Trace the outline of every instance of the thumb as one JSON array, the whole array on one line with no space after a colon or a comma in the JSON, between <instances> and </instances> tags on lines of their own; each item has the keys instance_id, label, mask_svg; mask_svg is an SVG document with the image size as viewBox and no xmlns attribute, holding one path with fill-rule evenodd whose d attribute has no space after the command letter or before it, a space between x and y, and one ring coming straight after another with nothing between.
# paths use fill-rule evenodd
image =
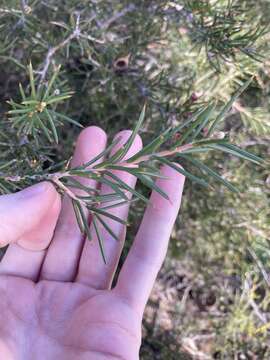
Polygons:
<instances>
[{"instance_id":1,"label":"thumb","mask_svg":"<svg viewBox=\"0 0 270 360\"><path fill-rule=\"evenodd\" d=\"M56 191L53 185L48 182L43 182L13 194L0 196L0 246L4 246L12 243L16 243L30 250L41 250L47 247L52 237L60 210L61 204L60 196Z\"/></svg>"}]
</instances>

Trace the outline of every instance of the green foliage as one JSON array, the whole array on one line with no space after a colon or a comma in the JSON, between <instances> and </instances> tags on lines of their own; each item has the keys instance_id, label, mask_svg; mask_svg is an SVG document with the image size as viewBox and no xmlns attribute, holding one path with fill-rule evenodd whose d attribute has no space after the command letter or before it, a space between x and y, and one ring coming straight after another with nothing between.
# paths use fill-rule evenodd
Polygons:
<instances>
[{"instance_id":1,"label":"green foliage","mask_svg":"<svg viewBox=\"0 0 270 360\"><path fill-rule=\"evenodd\" d=\"M168 200L168 196L155 184L155 178L159 176L159 167L164 164L171 167L196 183L207 187L207 180L196 176L176 164L173 160L177 161L181 156L195 152L196 154L207 151L218 150L258 164L263 164L263 159L229 143L227 139L222 140L212 137L208 138L202 135L201 130L210 124L208 134L211 135L216 124L221 120L232 105L234 101L250 83L250 79L232 98L230 102L223 108L218 116L212 120L211 115L214 109L213 103L200 110L184 124L167 131L165 137L163 133L135 155L136 159L132 158L126 161L124 159L142 126L146 113L146 105L143 110L127 142L118 149L115 154L95 165L95 159L70 170L66 169L62 172L52 173L48 171L22 177L17 173L15 177L11 174L2 172L1 177L4 182L24 182L25 178L35 180L50 180L72 200L75 213L82 234L91 240L89 223L83 209L85 207L91 215L94 223L94 228L98 238L101 252L104 262L106 263L103 244L96 223L101 221L95 215L102 215L104 221L108 218L126 225L123 221L110 213L104 206L109 201L120 205L130 201L127 194L131 193L135 199L141 199L142 195L125 186L110 171L119 170L130 173L136 177L148 188L155 191ZM14 109L8 112L13 115L12 122L13 127L26 120L26 124L20 128L16 136L20 136L26 127L24 135L32 135L36 143L38 143L38 130L43 130L42 135L46 137L49 142L58 142L58 137L53 115L57 113L47 109L50 105L71 97L69 93L61 95L50 96L50 91L56 77L56 73L49 83L44 95L36 91L31 64L29 68L30 77L31 99L27 100L22 89L22 106L10 101ZM89 189L78 180L74 180L73 176L95 180L100 184L105 183L111 190L112 194L101 195L96 191ZM229 182L214 171L195 159L197 168L204 170L206 175L210 175L231 190L237 191ZM186 127L180 139L173 142L173 136L185 125ZM170 147L162 151L161 144L171 141ZM85 195L77 196L73 188L85 191ZM45 111L46 121L40 117ZM100 160L104 152L96 157ZM184 158L189 161L189 155ZM110 233L113 231L106 226ZM104 153L109 153L108 148ZM10 165L4 164L3 168ZM100 224L104 226L104 222Z\"/></svg>"},{"instance_id":2,"label":"green foliage","mask_svg":"<svg viewBox=\"0 0 270 360\"><path fill-rule=\"evenodd\" d=\"M207 56L212 65L219 71L221 66L220 62L225 62L236 57L238 52L242 52L246 55L260 61L261 57L258 53L257 55L254 45L258 38L260 38L265 30L255 25L246 24L243 20L243 11L245 11L246 3L242 3L234 1L222 2L216 2L215 7L210 2L186 1L187 7L190 11L194 15L191 20L194 24L194 31L192 31L192 40L201 48L204 44Z\"/></svg>"},{"instance_id":3,"label":"green foliage","mask_svg":"<svg viewBox=\"0 0 270 360\"><path fill-rule=\"evenodd\" d=\"M167 197L155 184L160 165L168 164L191 180L187 185L180 232L174 239L172 249L173 256L179 257L179 246L184 258L190 258L192 271L203 275L206 283L216 269L224 268L224 273L237 272L241 274L259 269L259 281L263 281L269 257L269 190L264 184L269 174L269 136L270 132L269 71L269 33L266 29L268 21L269 0L153 1L90 1L82 0L58 1L54 0L36 1L2 0L0 6L1 119L0 124L0 193L8 193L45 179L52 181L61 193L65 193L71 198L80 229L91 240L84 208L91 212L103 259L107 261L99 231L102 226L117 240L105 220L121 221L109 214L110 202L120 205L128 201L131 192L134 200L133 224L138 222L138 215L147 203L149 190L154 189ZM79 126L85 127L92 124L102 126L111 136L123 128L133 128L133 134L114 156L109 156L110 151L117 142L113 142L98 158L107 157L98 166L94 164L97 158L78 168L70 169L68 165ZM219 322L217 326L233 334L231 326L239 316L254 324L253 317L248 307L239 315L242 303L235 298L226 324ZM103 196L80 183L83 176L111 186L111 193ZM129 172L138 177L140 184L136 190L131 189L111 172L115 169ZM145 144L142 150L127 161L123 160L139 130L142 134ZM77 196L73 193L76 188L84 191L85 196ZM235 352L242 346L238 340ZM219 350L225 344L218 341ZM247 260L247 253L253 259Z\"/></svg>"},{"instance_id":4,"label":"green foliage","mask_svg":"<svg viewBox=\"0 0 270 360\"><path fill-rule=\"evenodd\" d=\"M8 102L13 109L7 112L11 117L11 127L16 130L17 137L32 137L36 143L38 143L41 131L50 143L58 143L58 139L57 126L62 125L63 121L67 121L80 126L78 123L66 116L55 111L55 107L59 103L71 97L72 93L70 92L65 92L61 94L58 94L57 89L52 92L55 81L59 71L58 68L44 90L44 86L37 89L36 88L32 66L30 62L29 69L29 73L31 94L27 97L21 85L19 87L22 99L21 104L17 103L12 100Z\"/></svg>"}]
</instances>

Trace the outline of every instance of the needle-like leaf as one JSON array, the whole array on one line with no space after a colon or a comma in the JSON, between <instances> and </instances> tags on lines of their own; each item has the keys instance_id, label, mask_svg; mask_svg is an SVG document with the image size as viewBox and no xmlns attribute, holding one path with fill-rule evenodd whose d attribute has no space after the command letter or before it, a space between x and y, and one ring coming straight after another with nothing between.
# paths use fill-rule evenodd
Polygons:
<instances>
[{"instance_id":1,"label":"needle-like leaf","mask_svg":"<svg viewBox=\"0 0 270 360\"><path fill-rule=\"evenodd\" d=\"M131 147L138 133L141 128L143 122L145 118L146 106L146 104L145 104L140 115L139 119L134 128L132 132L132 133L127 141L124 145L124 146L119 149L111 158L111 161L114 162L118 162L122 160L126 155Z\"/></svg>"},{"instance_id":2,"label":"needle-like leaf","mask_svg":"<svg viewBox=\"0 0 270 360\"><path fill-rule=\"evenodd\" d=\"M203 179L196 176L187 171L180 166L170 161L165 158L161 158L157 157L155 158L161 163L171 167L172 168L186 177L202 186L207 187L208 187L208 183Z\"/></svg>"},{"instance_id":3,"label":"needle-like leaf","mask_svg":"<svg viewBox=\"0 0 270 360\"><path fill-rule=\"evenodd\" d=\"M226 104L225 105L222 110L216 118L212 124L208 132L208 136L210 136L214 131L219 122L220 122L231 109L234 103L239 96L246 90L253 80L255 78L251 77L253 78L248 79L237 91L232 97L230 101Z\"/></svg>"},{"instance_id":4,"label":"needle-like leaf","mask_svg":"<svg viewBox=\"0 0 270 360\"><path fill-rule=\"evenodd\" d=\"M264 160L261 158L238 147L234 145L230 144L212 144L207 146L209 147L209 148L223 151L224 152L228 153L235 156L252 162L260 165L264 163Z\"/></svg>"},{"instance_id":5,"label":"needle-like leaf","mask_svg":"<svg viewBox=\"0 0 270 360\"><path fill-rule=\"evenodd\" d=\"M158 193L167 200L169 200L169 198L167 194L154 182L150 176L145 175L138 173L140 174L137 174L138 179L145 185L152 190L156 191Z\"/></svg>"},{"instance_id":6,"label":"needle-like leaf","mask_svg":"<svg viewBox=\"0 0 270 360\"><path fill-rule=\"evenodd\" d=\"M87 206L88 209L95 214L96 213L102 215L111 219L114 221L118 222L124 225L126 225L126 221L125 221L118 217L110 213L111 212L104 211L104 209L94 207L90 206Z\"/></svg>"},{"instance_id":7,"label":"needle-like leaf","mask_svg":"<svg viewBox=\"0 0 270 360\"><path fill-rule=\"evenodd\" d=\"M188 142L192 142L206 125L210 121L212 113L215 108L215 103L210 103L198 116L194 122L192 123L181 137L178 143L178 145L182 145L189 138L190 138Z\"/></svg>"},{"instance_id":8,"label":"needle-like leaf","mask_svg":"<svg viewBox=\"0 0 270 360\"><path fill-rule=\"evenodd\" d=\"M92 221L97 237L101 253L101 254L105 265L106 263L106 259L104 246L102 237L101 237L99 232L98 225L97 225L95 217L93 217Z\"/></svg>"},{"instance_id":9,"label":"needle-like leaf","mask_svg":"<svg viewBox=\"0 0 270 360\"><path fill-rule=\"evenodd\" d=\"M31 91L31 96L34 98L36 98L36 94L35 83L32 64L31 61L28 67L30 81Z\"/></svg>"},{"instance_id":10,"label":"needle-like leaf","mask_svg":"<svg viewBox=\"0 0 270 360\"><path fill-rule=\"evenodd\" d=\"M147 203L148 203L148 199L143 195L139 192L134 189L135 188L130 187L127 183L123 181L118 177L114 174L108 171L107 170L105 174L110 177L114 180L115 180L118 185L122 188L126 190L131 194L142 200Z\"/></svg>"},{"instance_id":11,"label":"needle-like leaf","mask_svg":"<svg viewBox=\"0 0 270 360\"><path fill-rule=\"evenodd\" d=\"M95 214L95 216L102 225L111 236L117 241L119 240L117 236L108 225L106 222L106 221L103 220L102 217L97 214Z\"/></svg>"},{"instance_id":12,"label":"needle-like leaf","mask_svg":"<svg viewBox=\"0 0 270 360\"><path fill-rule=\"evenodd\" d=\"M67 122L73 125L75 125L81 128L83 128L83 126L81 124L74 120L69 117L68 116L61 113L57 112L53 110L48 110L50 114L54 117Z\"/></svg>"},{"instance_id":13,"label":"needle-like leaf","mask_svg":"<svg viewBox=\"0 0 270 360\"><path fill-rule=\"evenodd\" d=\"M59 74L60 68L60 66L59 66L54 73L49 82L44 95L43 97L44 101L49 95L53 85L54 84L56 79Z\"/></svg>"},{"instance_id":14,"label":"needle-like leaf","mask_svg":"<svg viewBox=\"0 0 270 360\"><path fill-rule=\"evenodd\" d=\"M192 164L203 172L212 177L216 180L221 183L231 191L237 193L239 193L239 190L228 181L212 169L210 168L200 161L190 156L186 155L178 155L191 162Z\"/></svg>"},{"instance_id":15,"label":"needle-like leaf","mask_svg":"<svg viewBox=\"0 0 270 360\"><path fill-rule=\"evenodd\" d=\"M56 127L55 126L54 122L48 110L45 107L45 112L47 116L49 124L53 134L55 142L56 142L57 145L59 141Z\"/></svg>"},{"instance_id":16,"label":"needle-like leaf","mask_svg":"<svg viewBox=\"0 0 270 360\"><path fill-rule=\"evenodd\" d=\"M87 239L90 240L88 241L92 240L92 238L90 230L89 223L83 208L80 202L78 200L77 203L77 208L80 215L81 222L83 227L83 234L85 234Z\"/></svg>"},{"instance_id":17,"label":"needle-like leaf","mask_svg":"<svg viewBox=\"0 0 270 360\"><path fill-rule=\"evenodd\" d=\"M83 221L81 215L79 207L79 203L76 200L72 199L72 203L74 211L78 225L82 234L85 234L85 230Z\"/></svg>"},{"instance_id":18,"label":"needle-like leaf","mask_svg":"<svg viewBox=\"0 0 270 360\"><path fill-rule=\"evenodd\" d=\"M143 156L150 153L154 153L170 136L167 135L171 135L171 128L170 128L166 130L156 138L147 145L142 148L144 149L141 150L136 154L127 160L128 163L131 163Z\"/></svg>"}]
</instances>

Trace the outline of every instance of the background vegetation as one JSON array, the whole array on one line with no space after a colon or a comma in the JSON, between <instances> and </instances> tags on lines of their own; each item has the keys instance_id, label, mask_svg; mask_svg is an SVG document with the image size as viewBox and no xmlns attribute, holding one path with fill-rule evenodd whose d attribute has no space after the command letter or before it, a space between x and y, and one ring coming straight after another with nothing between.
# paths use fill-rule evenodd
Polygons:
<instances>
[{"instance_id":1,"label":"background vegetation","mask_svg":"<svg viewBox=\"0 0 270 360\"><path fill-rule=\"evenodd\" d=\"M120 1L52 0L34 1L0 0L0 96L1 100L0 143L0 165L13 173L32 173L70 157L79 128L67 121L59 129L59 144L50 146L45 142L36 144L30 136L18 136L13 127L7 127L9 105L8 100L20 101L19 82L26 91L29 83L27 67L32 61L35 82L41 85L51 78L61 64L61 69L54 88L54 96L72 91L74 95L57 105L57 113L75 120L84 126L96 124L102 127L112 136L119 130L135 126L143 104L147 100L147 116L142 131L144 141L172 125L180 124L197 109L213 100L221 106L228 101L237 88L254 74L254 79L245 93L235 103L219 130L227 134L240 146L268 160L270 153L270 60L270 36L267 28L270 17L270 0L236 0ZM268 359L270 355L270 299L269 295L270 221L269 199L270 191L269 168L243 162L227 154L200 155L205 164L217 170L241 190L240 194L231 193L221 185L204 189L196 184L187 182L183 206L173 234L168 258L158 280L146 313L144 325L144 340L141 353L143 359ZM136 228L143 210L143 204L137 203L131 215L130 240ZM12 189L4 180L0 184L2 193Z\"/></svg>"}]
</instances>

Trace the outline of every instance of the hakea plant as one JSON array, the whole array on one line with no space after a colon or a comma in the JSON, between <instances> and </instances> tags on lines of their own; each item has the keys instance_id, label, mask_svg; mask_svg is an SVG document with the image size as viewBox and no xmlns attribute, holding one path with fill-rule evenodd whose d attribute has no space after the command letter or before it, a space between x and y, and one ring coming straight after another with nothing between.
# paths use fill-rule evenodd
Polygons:
<instances>
[{"instance_id":1,"label":"hakea plant","mask_svg":"<svg viewBox=\"0 0 270 360\"><path fill-rule=\"evenodd\" d=\"M229 139L224 133L216 131L216 127L232 107L234 102L250 84L253 79L249 79L235 94L216 116L217 107L215 102L203 106L181 124L173 128L169 128L155 138L129 159L126 156L134 141L144 121L146 112L146 104L143 108L138 121L129 138L115 153L110 152L121 139L117 138L106 149L93 159L83 165L71 168L67 165L61 171L55 171L55 165L32 174L15 175L9 172L9 164L14 162L0 164L0 184L3 191L8 183L12 185L22 183L26 184L45 180L50 181L55 185L59 192L69 197L72 202L77 221L82 233L91 241L89 225L84 209L89 211L99 243L102 257L106 261L102 239L99 229L101 225L115 240L119 240L108 224L107 219L126 224L123 220L112 214L110 210L131 201L141 200L147 203L148 199L145 195L129 186L118 177L114 170L126 172L133 175L148 188L157 192L162 196L169 200L168 196L158 186L154 179L161 177L159 169L160 165L166 164L193 181L207 188L208 184L207 180L210 176L235 193L239 190L223 177L199 160L197 154L212 151L220 151L259 164L264 164L262 159L230 143ZM13 101L9 102L12 108L9 112L12 128L16 131L18 136L24 135L31 136L34 142L38 143L42 133L50 143L58 143L59 139L57 129L58 125L66 121L73 124L80 124L55 110L55 105L71 96L70 92L59 94L53 89L59 70L59 68L47 85L36 87L32 68L30 64L29 68L30 80L30 94L28 98L20 85L22 100L19 104ZM79 180L83 178L92 179L101 184L105 184L111 189L111 193L101 194L98 190L87 187ZM200 177L188 171L188 164L184 168L180 165L184 161L199 169L202 175ZM81 190L79 196L77 190Z\"/></svg>"}]
</instances>

